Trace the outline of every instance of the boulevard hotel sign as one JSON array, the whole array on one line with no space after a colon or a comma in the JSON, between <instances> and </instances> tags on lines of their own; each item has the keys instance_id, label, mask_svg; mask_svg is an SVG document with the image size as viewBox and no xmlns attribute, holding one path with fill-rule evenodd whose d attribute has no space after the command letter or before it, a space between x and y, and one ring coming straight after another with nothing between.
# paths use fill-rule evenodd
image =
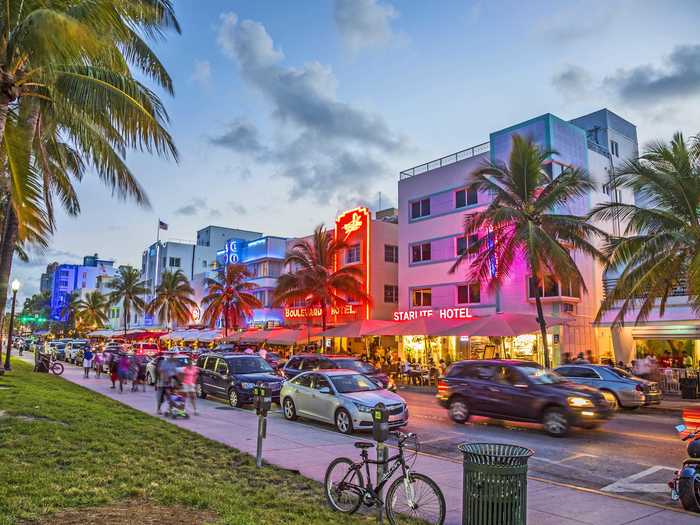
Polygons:
<instances>
[{"instance_id":1,"label":"boulevard hotel sign","mask_svg":"<svg viewBox=\"0 0 700 525\"><path fill-rule=\"evenodd\" d=\"M322 316L322 311L321 307L289 307L284 309L284 317L287 319L302 319L313 318ZM330 307L329 312L330 316L349 315L355 315L357 312L356 306L351 304L338 307Z\"/></svg>"}]
</instances>

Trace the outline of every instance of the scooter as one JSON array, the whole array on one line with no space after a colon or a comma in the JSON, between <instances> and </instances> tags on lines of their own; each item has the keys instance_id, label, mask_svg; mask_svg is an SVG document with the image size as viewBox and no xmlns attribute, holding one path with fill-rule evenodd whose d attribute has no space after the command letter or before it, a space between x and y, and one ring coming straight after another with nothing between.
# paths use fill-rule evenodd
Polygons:
<instances>
[{"instance_id":1,"label":"scooter","mask_svg":"<svg viewBox=\"0 0 700 525\"><path fill-rule=\"evenodd\" d=\"M684 460L682 469L676 472L673 479L668 483L671 490L671 497L674 502L680 500L682 505L685 510L693 512L700 513L700 428L699 428L682 438L683 441L690 441L687 448L688 458ZM687 426L682 424L675 427L678 432L682 433L688 430Z\"/></svg>"}]
</instances>

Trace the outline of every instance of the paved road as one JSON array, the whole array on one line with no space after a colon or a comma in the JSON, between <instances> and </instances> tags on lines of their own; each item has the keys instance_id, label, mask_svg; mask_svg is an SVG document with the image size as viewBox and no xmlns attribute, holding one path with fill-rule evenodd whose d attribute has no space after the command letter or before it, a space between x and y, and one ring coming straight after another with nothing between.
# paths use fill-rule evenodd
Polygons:
<instances>
[{"instance_id":1,"label":"paved road","mask_svg":"<svg viewBox=\"0 0 700 525\"><path fill-rule=\"evenodd\" d=\"M685 456L685 445L678 438L673 427L680 421L674 416L640 414L629 412L622 412L599 429L591 431L575 429L567 438L553 438L544 434L539 426L476 418L464 425L455 424L447 417L447 411L438 406L432 395L404 391L400 392L409 404L410 420L407 430L419 434L422 452L458 459L461 457L455 445L462 442L500 442L516 444L533 449L536 453L530 462L530 475L577 486L597 489L663 504L672 504L666 483Z\"/></svg>"}]
</instances>

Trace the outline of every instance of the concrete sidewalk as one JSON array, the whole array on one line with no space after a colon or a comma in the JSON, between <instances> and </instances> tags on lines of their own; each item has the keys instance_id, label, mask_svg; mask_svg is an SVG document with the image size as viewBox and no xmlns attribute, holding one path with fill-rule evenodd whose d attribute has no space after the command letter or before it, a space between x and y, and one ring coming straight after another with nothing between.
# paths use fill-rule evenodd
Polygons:
<instances>
[{"instance_id":1,"label":"concrete sidewalk","mask_svg":"<svg viewBox=\"0 0 700 525\"><path fill-rule=\"evenodd\" d=\"M639 503L594 492L530 479L528 485L528 522L532 525L559 525L590 524L621 525L625 524L646 525L698 525L700 516ZM344 436L330 429L326 430L301 422L288 422L276 411L268 420L268 434L264 444L264 458L266 462L284 468L298 471L305 476L323 483L326 468L333 459L342 456L358 459L359 451L352 446L354 441L372 438L365 435L358 437ZM254 455L256 446L257 418L252 411L230 408L220 402L198 400L201 414L186 420L176 420L174 424L247 453ZM462 477L461 465L450 460L420 454L413 470L426 474L436 481L444 493L448 509L447 524L454 525L461 523L462 497L461 493ZM123 394L111 389L108 378L86 380L82 378L82 370L67 364L63 378L149 414L155 414L155 395L152 387L147 387L147 391L135 393L126 390Z\"/></svg>"}]
</instances>

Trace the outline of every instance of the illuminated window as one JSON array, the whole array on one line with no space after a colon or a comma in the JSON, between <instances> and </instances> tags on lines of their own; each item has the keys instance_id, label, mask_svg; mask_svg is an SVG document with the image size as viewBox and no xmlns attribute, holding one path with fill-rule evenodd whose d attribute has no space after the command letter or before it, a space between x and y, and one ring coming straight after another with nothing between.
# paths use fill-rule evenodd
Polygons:
<instances>
[{"instance_id":1,"label":"illuminated window","mask_svg":"<svg viewBox=\"0 0 700 525\"><path fill-rule=\"evenodd\" d=\"M384 303L398 303L398 292L399 294L398 286L394 285L384 285Z\"/></svg>"},{"instance_id":2,"label":"illuminated window","mask_svg":"<svg viewBox=\"0 0 700 525\"><path fill-rule=\"evenodd\" d=\"M348 247L346 253L346 264L351 264L360 262L360 244L355 244Z\"/></svg>"},{"instance_id":3,"label":"illuminated window","mask_svg":"<svg viewBox=\"0 0 700 525\"><path fill-rule=\"evenodd\" d=\"M424 199L418 200L411 203L411 218L413 219L423 217L430 215L430 198L426 198Z\"/></svg>"},{"instance_id":4,"label":"illuminated window","mask_svg":"<svg viewBox=\"0 0 700 525\"><path fill-rule=\"evenodd\" d=\"M421 289L414 289L412 292L412 306L432 306L432 290L429 288L423 288Z\"/></svg>"},{"instance_id":5,"label":"illuminated window","mask_svg":"<svg viewBox=\"0 0 700 525\"><path fill-rule=\"evenodd\" d=\"M431 245L430 241L425 243L417 244L412 246L412 259L411 259L413 263L419 262L430 261L431 259Z\"/></svg>"},{"instance_id":6,"label":"illuminated window","mask_svg":"<svg viewBox=\"0 0 700 525\"><path fill-rule=\"evenodd\" d=\"M462 189L455 192L455 208L460 208L464 207L468 205L473 205L477 204L478 200L478 193L476 189L472 188Z\"/></svg>"},{"instance_id":7,"label":"illuminated window","mask_svg":"<svg viewBox=\"0 0 700 525\"><path fill-rule=\"evenodd\" d=\"M385 253L385 262L397 263L399 255L398 246L392 245L384 245Z\"/></svg>"}]
</instances>

